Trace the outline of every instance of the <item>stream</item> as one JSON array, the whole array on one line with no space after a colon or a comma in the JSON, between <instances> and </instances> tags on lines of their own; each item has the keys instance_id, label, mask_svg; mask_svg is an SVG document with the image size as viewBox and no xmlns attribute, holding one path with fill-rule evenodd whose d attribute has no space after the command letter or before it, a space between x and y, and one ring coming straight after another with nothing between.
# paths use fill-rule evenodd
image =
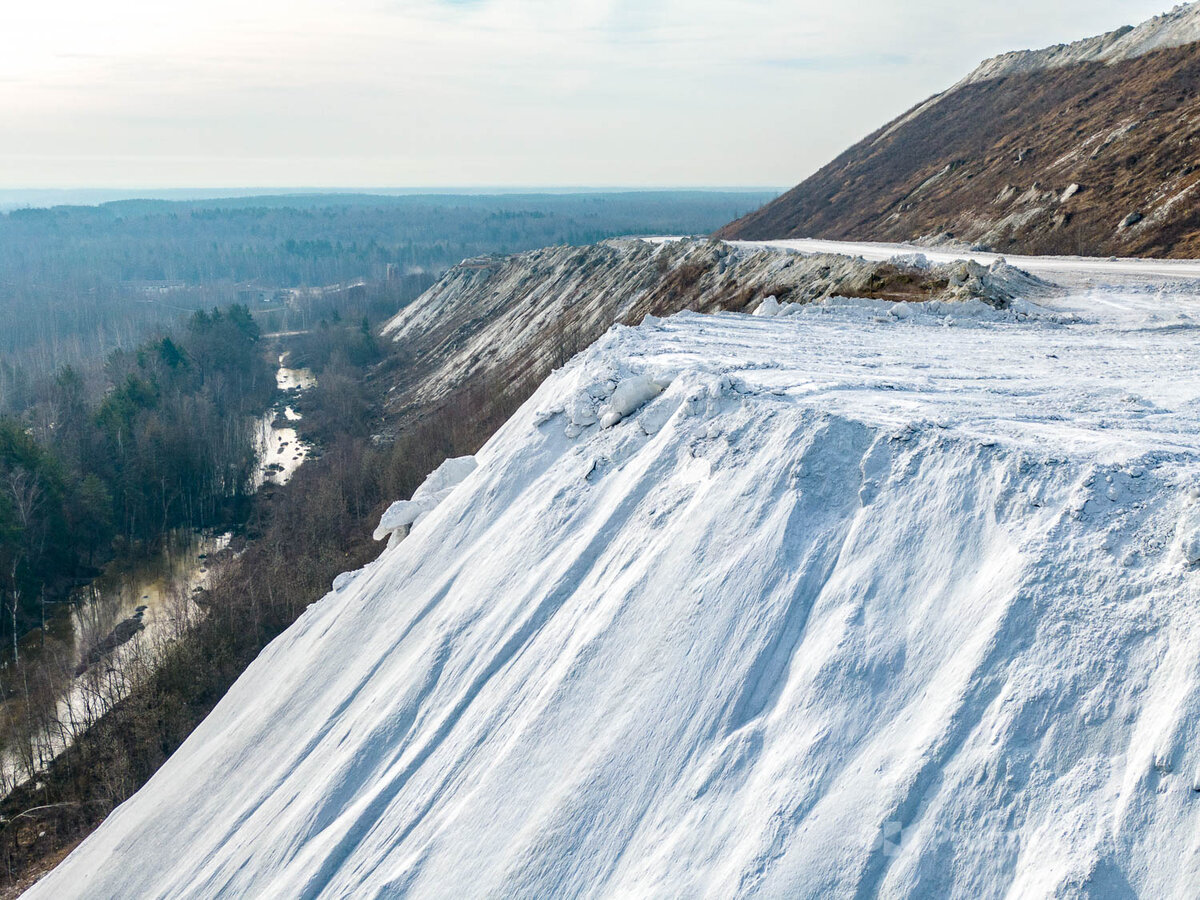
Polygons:
<instances>
[{"instance_id":1,"label":"stream","mask_svg":"<svg viewBox=\"0 0 1200 900\"><path fill-rule=\"evenodd\" d=\"M82 699L86 672L105 661L104 669L121 669L127 643L138 634L151 648L173 638L196 611L195 594L207 587L215 558L229 550L233 535L231 531L179 529L166 536L160 550L142 561L112 561L95 580L75 592L67 610L47 608L45 638L36 629L20 641L21 658L57 666L69 672L70 686L60 702L60 720L79 722ZM288 368L286 352L279 356L275 379L280 393L274 405L257 420L255 439L258 460L252 483L255 493L268 484L285 485L309 457L310 448L300 440L295 424L301 417L290 403L302 392L315 386L317 380L308 369ZM3 753L0 769L7 785L15 772L11 754ZM42 753L47 760L61 752L60 742L50 738ZM4 669L11 663L11 649L5 656ZM89 708L87 718L94 720L96 711Z\"/></svg>"},{"instance_id":2,"label":"stream","mask_svg":"<svg viewBox=\"0 0 1200 900\"><path fill-rule=\"evenodd\" d=\"M256 492L269 482L278 485L286 484L308 457L309 449L300 439L295 427L286 424L299 421L301 417L291 405L284 405L282 411L275 406L260 418L256 438L259 461L254 484ZM276 376L277 388L285 398L315 387L316 379L308 369L287 368L287 353L279 355Z\"/></svg>"},{"instance_id":3,"label":"stream","mask_svg":"<svg viewBox=\"0 0 1200 900\"><path fill-rule=\"evenodd\" d=\"M233 533L181 529L171 534L156 557L133 566L117 565L107 567L103 575L86 588L74 610L74 644L81 656L107 638L123 622L138 616L149 637L155 637L171 621L189 615L192 594L208 585L209 559L229 547ZM255 440L258 459L252 485L257 493L265 484L285 485L307 459L310 448L301 441L293 423L302 418L287 401L317 384L311 371L286 367L287 353L279 355L275 379L281 398L257 420Z\"/></svg>"},{"instance_id":4,"label":"stream","mask_svg":"<svg viewBox=\"0 0 1200 900\"><path fill-rule=\"evenodd\" d=\"M98 646L104 644L122 623L138 617L149 638L155 638L174 621L188 618L194 593L208 585L209 560L229 547L233 533L179 529L168 536L160 553L135 565L114 564L107 567L102 575L81 591L72 615L73 641L81 667ZM293 423L302 418L287 401L317 384L311 371L286 367L287 353L279 355L275 381L282 397L257 420L255 440L258 459L252 485L257 493L265 484L285 485L308 458L310 448L301 441Z\"/></svg>"}]
</instances>

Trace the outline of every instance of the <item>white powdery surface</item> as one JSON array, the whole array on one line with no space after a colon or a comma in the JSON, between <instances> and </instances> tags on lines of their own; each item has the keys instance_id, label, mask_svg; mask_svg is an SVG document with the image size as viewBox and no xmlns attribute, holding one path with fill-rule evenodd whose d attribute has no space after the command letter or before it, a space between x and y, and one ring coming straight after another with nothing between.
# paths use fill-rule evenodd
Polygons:
<instances>
[{"instance_id":1,"label":"white powdery surface","mask_svg":"<svg viewBox=\"0 0 1200 900\"><path fill-rule=\"evenodd\" d=\"M1126 27L1103 35L1041 49L1009 52L985 61L957 86L1027 72L1059 68L1083 63L1099 61L1114 63L1137 58L1158 50L1180 47L1200 41L1200 5L1190 2L1178 5L1168 12L1150 19L1134 27Z\"/></svg>"},{"instance_id":2,"label":"white powdery surface","mask_svg":"<svg viewBox=\"0 0 1200 900\"><path fill-rule=\"evenodd\" d=\"M389 539L389 547L394 546L406 533L409 528L417 524L430 514L455 488L473 472L477 465L474 458L470 456L445 460L435 471L430 474L409 500L396 501L386 510L373 534L375 540Z\"/></svg>"},{"instance_id":3,"label":"white powdery surface","mask_svg":"<svg viewBox=\"0 0 1200 900\"><path fill-rule=\"evenodd\" d=\"M999 78L1096 62L1113 64L1135 59L1156 51L1180 47L1200 41L1200 3L1188 2L1176 6L1168 12L1145 21L1136 26L1127 26L1105 34L1041 49L1012 51L987 59L963 79L946 91L933 97L896 121L881 137L887 137L958 90L972 84Z\"/></svg>"},{"instance_id":4,"label":"white powdery surface","mask_svg":"<svg viewBox=\"0 0 1200 900\"><path fill-rule=\"evenodd\" d=\"M266 650L162 771L28 895L35 898L326 897L974 897L1189 896L1200 881L1200 572L1193 560L1200 478L1200 371L1187 297L1165 297L1151 318L1143 298L1112 293L1071 305L1099 310L1091 321L954 319L910 309L902 319L872 305L824 305L777 318L685 315L613 331L549 381L476 457L478 466L398 545L307 612ZM621 384L643 376L658 387L608 429L595 414Z\"/></svg>"}]
</instances>

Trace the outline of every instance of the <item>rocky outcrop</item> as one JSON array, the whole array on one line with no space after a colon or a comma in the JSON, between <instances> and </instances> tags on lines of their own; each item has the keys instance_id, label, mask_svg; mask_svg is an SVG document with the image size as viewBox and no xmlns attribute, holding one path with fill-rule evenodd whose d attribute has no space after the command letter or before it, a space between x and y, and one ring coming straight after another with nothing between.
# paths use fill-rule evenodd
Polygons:
<instances>
[{"instance_id":1,"label":"rocky outcrop","mask_svg":"<svg viewBox=\"0 0 1200 900\"><path fill-rule=\"evenodd\" d=\"M1017 296L1030 296L1048 288L1044 283L1001 262L989 269L968 261L935 267L919 255L880 262L832 254L804 254L785 249L739 247L712 240L668 241L614 240L583 248L556 247L508 257L469 259L447 273L433 288L389 322L383 332L393 339L398 366L393 395L426 407L471 382L491 384L493 391L541 378L595 341L615 323L638 324L648 315L666 316L683 310L753 312L767 299L776 304L806 304L833 296L910 302L979 300L1001 309Z\"/></svg>"},{"instance_id":2,"label":"rocky outcrop","mask_svg":"<svg viewBox=\"0 0 1200 900\"><path fill-rule=\"evenodd\" d=\"M1200 217L1196 205L1200 166L1200 7L1190 4L1133 29L1042 51L1007 54L986 62L962 82L876 132L781 198L718 232L723 238L766 239L797 237L964 244L1005 252L1200 257Z\"/></svg>"}]
</instances>

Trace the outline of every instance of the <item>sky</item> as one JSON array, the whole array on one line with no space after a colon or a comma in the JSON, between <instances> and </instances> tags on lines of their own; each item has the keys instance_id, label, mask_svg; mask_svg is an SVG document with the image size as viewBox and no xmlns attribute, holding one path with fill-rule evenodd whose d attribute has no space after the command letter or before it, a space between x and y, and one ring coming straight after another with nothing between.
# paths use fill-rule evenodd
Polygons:
<instances>
[{"instance_id":1,"label":"sky","mask_svg":"<svg viewBox=\"0 0 1200 900\"><path fill-rule=\"evenodd\" d=\"M1168 0L780 0L133 0L41 0L6 4L0 36L0 189L49 188L555 186L790 186L886 121L961 78L983 58L1000 52L1073 40L1143 20L1168 8Z\"/></svg>"}]
</instances>

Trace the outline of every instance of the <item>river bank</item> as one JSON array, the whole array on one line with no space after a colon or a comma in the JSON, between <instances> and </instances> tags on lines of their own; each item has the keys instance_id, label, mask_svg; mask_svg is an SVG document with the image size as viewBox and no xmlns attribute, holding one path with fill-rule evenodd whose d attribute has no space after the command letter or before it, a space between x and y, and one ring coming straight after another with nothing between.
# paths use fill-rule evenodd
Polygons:
<instances>
[{"instance_id":1,"label":"river bank","mask_svg":"<svg viewBox=\"0 0 1200 900\"><path fill-rule=\"evenodd\" d=\"M181 635L193 622L215 569L238 554L237 524L215 529L176 529L165 536L154 552L129 552L109 562L92 581L75 589L66 602L46 603L43 627L27 633L18 643L18 658L9 648L0 662L0 791L5 794L40 771L89 726L125 696L133 683L147 672L160 649ZM266 487L284 485L310 457L310 447L301 440L296 426L302 417L292 405L317 382L310 370L288 367L286 351L276 356L276 398L255 423L256 466L251 481L252 495Z\"/></svg>"}]
</instances>

